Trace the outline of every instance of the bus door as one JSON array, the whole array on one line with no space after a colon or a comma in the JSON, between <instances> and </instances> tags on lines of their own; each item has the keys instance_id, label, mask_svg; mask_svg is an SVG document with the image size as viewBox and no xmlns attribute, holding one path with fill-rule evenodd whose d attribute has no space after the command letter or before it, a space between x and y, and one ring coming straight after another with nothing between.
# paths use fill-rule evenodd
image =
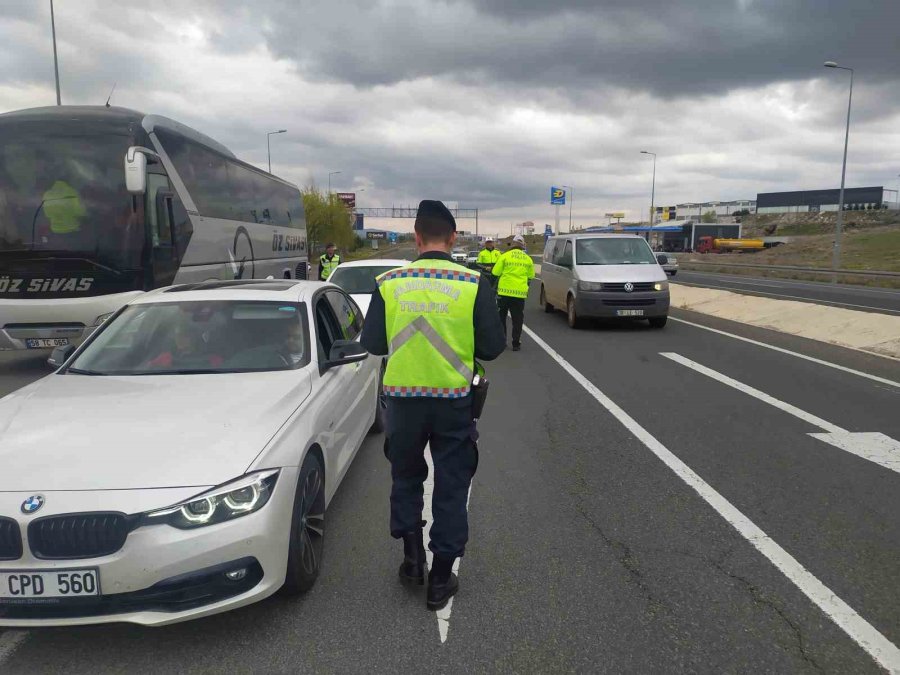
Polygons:
<instances>
[{"instance_id":1,"label":"bus door","mask_svg":"<svg viewBox=\"0 0 900 675\"><path fill-rule=\"evenodd\" d=\"M164 173L149 172L147 178L147 188L145 210L149 241L151 247L150 260L152 271L152 281L151 286L155 288L172 284L180 264L180 255L178 249L175 222L174 194L171 189L168 178Z\"/></svg>"}]
</instances>

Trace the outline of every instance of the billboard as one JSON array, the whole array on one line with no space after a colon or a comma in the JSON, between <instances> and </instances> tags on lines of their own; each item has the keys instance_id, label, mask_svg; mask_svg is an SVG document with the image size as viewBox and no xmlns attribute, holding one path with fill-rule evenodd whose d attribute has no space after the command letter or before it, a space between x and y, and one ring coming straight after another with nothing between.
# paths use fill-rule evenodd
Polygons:
<instances>
[{"instance_id":1,"label":"billboard","mask_svg":"<svg viewBox=\"0 0 900 675\"><path fill-rule=\"evenodd\" d=\"M384 231L370 231L372 230L366 232L366 238L370 240L383 240L387 239L387 233Z\"/></svg>"},{"instance_id":2,"label":"billboard","mask_svg":"<svg viewBox=\"0 0 900 675\"><path fill-rule=\"evenodd\" d=\"M356 207L356 193L350 192L339 192L335 195L342 201L346 207L352 209Z\"/></svg>"},{"instance_id":3,"label":"billboard","mask_svg":"<svg viewBox=\"0 0 900 675\"><path fill-rule=\"evenodd\" d=\"M364 214L360 213L356 213L353 226L353 231L360 231L360 232L364 230Z\"/></svg>"},{"instance_id":4,"label":"billboard","mask_svg":"<svg viewBox=\"0 0 900 675\"><path fill-rule=\"evenodd\" d=\"M557 187L551 187L551 199L550 201L551 205L565 205L566 201L566 192L564 189Z\"/></svg>"},{"instance_id":5,"label":"billboard","mask_svg":"<svg viewBox=\"0 0 900 675\"><path fill-rule=\"evenodd\" d=\"M605 214L605 217L610 218L622 219L625 218L625 212L618 211L616 212L609 212Z\"/></svg>"},{"instance_id":6,"label":"billboard","mask_svg":"<svg viewBox=\"0 0 900 675\"><path fill-rule=\"evenodd\" d=\"M656 207L656 213L658 217L658 220L666 221L671 220L676 220L676 206L664 206L662 207Z\"/></svg>"}]
</instances>

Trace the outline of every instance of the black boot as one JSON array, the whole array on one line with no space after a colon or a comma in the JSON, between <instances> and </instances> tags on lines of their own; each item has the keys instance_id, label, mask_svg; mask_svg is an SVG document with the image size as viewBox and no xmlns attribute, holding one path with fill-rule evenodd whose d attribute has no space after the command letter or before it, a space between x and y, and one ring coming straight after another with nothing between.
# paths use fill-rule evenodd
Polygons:
<instances>
[{"instance_id":1,"label":"black boot","mask_svg":"<svg viewBox=\"0 0 900 675\"><path fill-rule=\"evenodd\" d=\"M429 580L427 592L427 606L429 610L436 611L443 609L447 604L452 596L456 594L459 588L458 577L451 572L455 558L440 556L436 554L433 559L433 563L429 575Z\"/></svg>"},{"instance_id":2,"label":"black boot","mask_svg":"<svg viewBox=\"0 0 900 675\"><path fill-rule=\"evenodd\" d=\"M424 585L426 556L423 540L423 534L421 529L406 533L402 536L404 545L404 560L399 569L399 575L402 581L416 585Z\"/></svg>"}]
</instances>

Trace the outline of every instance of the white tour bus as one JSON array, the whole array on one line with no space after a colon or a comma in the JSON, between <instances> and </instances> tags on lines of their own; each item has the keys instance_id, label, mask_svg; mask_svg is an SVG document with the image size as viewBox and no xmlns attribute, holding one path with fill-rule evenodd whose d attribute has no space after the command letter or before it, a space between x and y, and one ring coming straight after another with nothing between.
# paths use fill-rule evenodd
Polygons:
<instances>
[{"instance_id":1,"label":"white tour bus","mask_svg":"<svg viewBox=\"0 0 900 675\"><path fill-rule=\"evenodd\" d=\"M305 218L299 188L241 161L220 143L175 121L122 108L99 106L57 106L0 114L0 350L50 348L81 341L108 316L140 293L175 283L242 278L306 278L308 257Z\"/></svg>"}]
</instances>

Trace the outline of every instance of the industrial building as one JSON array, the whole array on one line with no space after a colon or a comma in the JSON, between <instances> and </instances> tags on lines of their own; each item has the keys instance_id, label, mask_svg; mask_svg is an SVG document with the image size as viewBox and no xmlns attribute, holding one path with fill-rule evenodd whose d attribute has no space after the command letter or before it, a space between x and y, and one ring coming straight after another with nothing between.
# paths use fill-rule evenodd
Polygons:
<instances>
[{"instance_id":1,"label":"industrial building","mask_svg":"<svg viewBox=\"0 0 900 675\"><path fill-rule=\"evenodd\" d=\"M756 212L756 201L747 199L725 201L711 201L699 203L682 203L672 207L656 207L656 223L677 220L687 220L691 219L700 220L703 215L710 211L715 212L717 218L730 218L736 213L747 211L752 214Z\"/></svg>"},{"instance_id":2,"label":"industrial building","mask_svg":"<svg viewBox=\"0 0 900 675\"><path fill-rule=\"evenodd\" d=\"M805 213L814 212L838 211L840 189L825 189L782 192L758 193L756 202L758 214ZM866 210L888 208L885 192L892 192L881 186L873 187L850 188L844 189L844 210Z\"/></svg>"}]
</instances>

